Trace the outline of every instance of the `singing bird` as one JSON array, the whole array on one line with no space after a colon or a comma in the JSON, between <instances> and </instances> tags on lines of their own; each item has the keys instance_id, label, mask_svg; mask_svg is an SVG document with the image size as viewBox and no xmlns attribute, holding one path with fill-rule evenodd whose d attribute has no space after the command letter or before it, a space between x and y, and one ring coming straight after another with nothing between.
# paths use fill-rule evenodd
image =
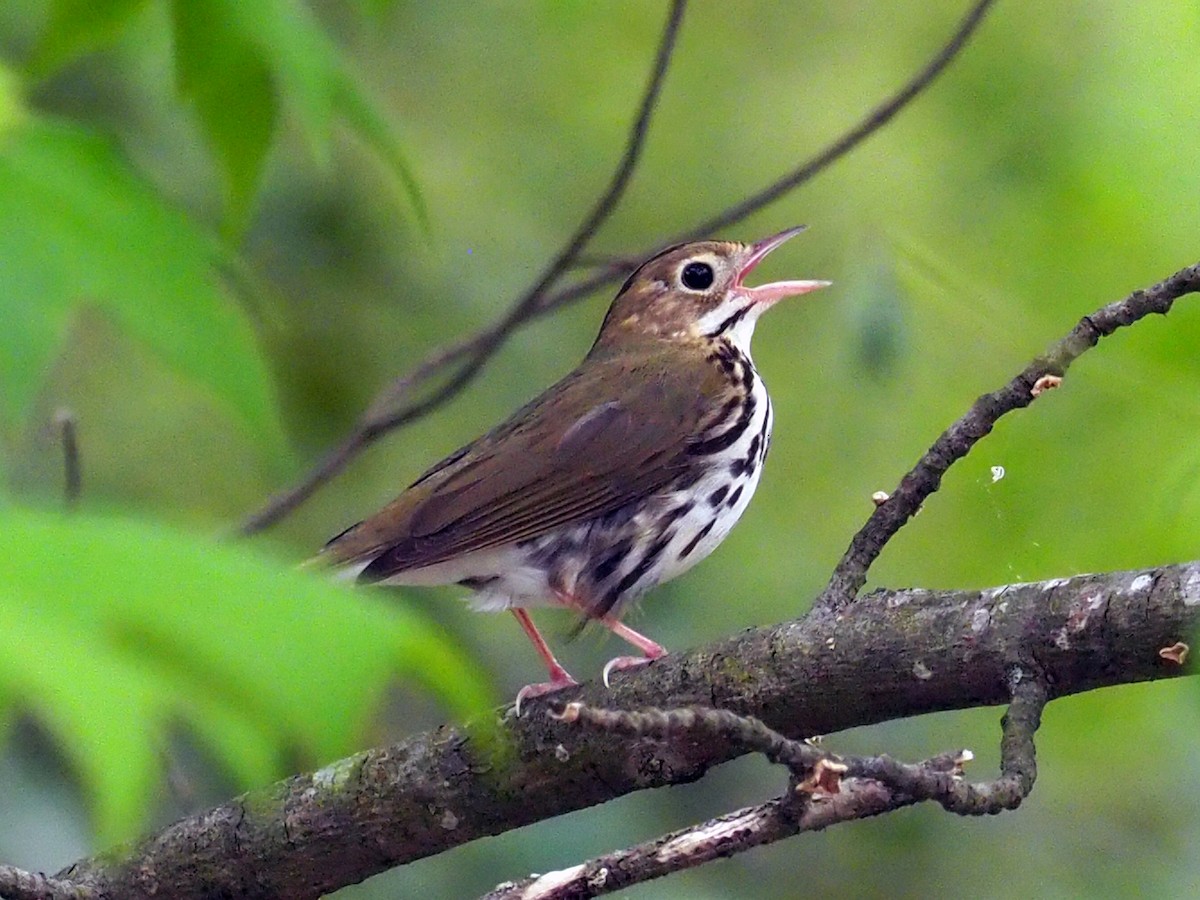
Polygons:
<instances>
[{"instance_id":1,"label":"singing bird","mask_svg":"<svg viewBox=\"0 0 1200 900\"><path fill-rule=\"evenodd\" d=\"M532 622L528 609L537 606L562 607L602 624L641 653L612 659L602 671L606 685L611 671L639 665L665 655L664 647L620 622L631 603L658 584L682 574L711 553L743 514L759 481L772 429L771 401L749 353L758 316L779 300L827 286L825 281L791 280L748 287L743 281L770 252L803 229L799 226L751 244L721 241L690 242L664 250L635 269L613 300L592 348L577 368L493 429L435 464L382 510L331 539L318 557L363 582L396 585L460 584L474 591L473 606L481 610L511 610L549 670L549 681L526 685L517 695L518 712L522 700L576 684Z\"/></svg>"}]
</instances>

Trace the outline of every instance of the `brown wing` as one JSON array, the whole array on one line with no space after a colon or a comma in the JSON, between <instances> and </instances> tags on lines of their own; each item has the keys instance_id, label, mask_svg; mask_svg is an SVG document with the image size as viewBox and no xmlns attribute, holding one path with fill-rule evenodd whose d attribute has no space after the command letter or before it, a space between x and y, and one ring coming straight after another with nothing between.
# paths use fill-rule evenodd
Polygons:
<instances>
[{"instance_id":1,"label":"brown wing","mask_svg":"<svg viewBox=\"0 0 1200 900\"><path fill-rule=\"evenodd\" d=\"M679 359L664 360L657 349L632 357L589 359L584 365L497 428L435 466L381 512L345 532L327 545L326 555L334 564L372 559L360 578L379 581L399 572L436 564L460 555L536 537L555 528L610 513L633 500L662 489L675 480L687 464L687 439L704 431L712 396L723 387L717 371L702 358L681 368Z\"/></svg>"}]
</instances>

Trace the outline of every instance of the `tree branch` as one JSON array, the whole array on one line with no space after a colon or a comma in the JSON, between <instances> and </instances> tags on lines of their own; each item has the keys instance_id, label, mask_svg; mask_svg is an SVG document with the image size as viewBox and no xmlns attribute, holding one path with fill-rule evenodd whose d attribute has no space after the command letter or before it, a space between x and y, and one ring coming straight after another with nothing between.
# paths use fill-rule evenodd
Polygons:
<instances>
[{"instance_id":1,"label":"tree branch","mask_svg":"<svg viewBox=\"0 0 1200 900\"><path fill-rule=\"evenodd\" d=\"M64 504L66 509L71 510L77 507L82 493L82 469L76 418L71 409L61 408L55 413L54 424L57 428L62 445L64 478Z\"/></svg>"},{"instance_id":2,"label":"tree branch","mask_svg":"<svg viewBox=\"0 0 1200 900\"><path fill-rule=\"evenodd\" d=\"M807 804L797 812L791 797L783 797L730 813L621 851L614 852L571 868L498 885L481 900L578 900L602 895L801 833L821 830L841 822L866 818L911 805L917 801L899 797L878 782L847 780L839 794Z\"/></svg>"},{"instance_id":3,"label":"tree branch","mask_svg":"<svg viewBox=\"0 0 1200 900\"><path fill-rule=\"evenodd\" d=\"M1033 673L1014 668L1012 703L1002 722L1001 777L991 782L973 785L962 780L962 765L973 757L968 750L945 754L912 766L886 757L839 757L801 741L787 739L758 720L712 709L631 712L589 708L578 703L568 704L560 719L635 737L653 737L661 741L708 737L737 740L744 750L763 753L770 761L786 765L793 774L791 791L772 801L713 819L567 869L499 885L482 900L575 900L599 896L809 831L888 812L929 799L960 815L990 814L1016 808L1031 791L1037 774L1033 738L1048 698L1047 688Z\"/></svg>"},{"instance_id":4,"label":"tree branch","mask_svg":"<svg viewBox=\"0 0 1200 900\"><path fill-rule=\"evenodd\" d=\"M704 705L759 719L788 738L801 738L911 715L1009 702L1014 669L1038 673L1051 699L1100 687L1185 674L1176 646L1200 625L1200 567L1200 562L1134 572L1094 575L975 591L889 591L864 596L837 616L819 616L754 630L617 675L611 691L594 682L554 695L554 699L638 710L656 706ZM711 736L664 741L602 732L588 734L542 714L549 705L541 698L528 702L529 714L501 723L510 751L502 763L474 744L468 730L444 728L292 778L181 821L125 850L76 863L57 877L91 888L100 898L315 897L380 871L489 835L610 800L636 790L694 781L711 767L747 752L736 739ZM1026 763L1022 746L1005 747L1006 757L1020 762L1002 775L1032 781L1032 745ZM866 787L845 802L851 810L877 808L879 795Z\"/></svg>"},{"instance_id":5,"label":"tree branch","mask_svg":"<svg viewBox=\"0 0 1200 900\"><path fill-rule=\"evenodd\" d=\"M266 529L294 510L380 437L435 410L463 390L510 335L537 318L579 300L625 276L629 269L628 258L644 259L663 246L663 242L602 266L589 277L559 289L554 286L577 265L592 237L617 206L636 165L671 57L683 12L683 0L676 0L671 10L650 79L621 160L610 185L588 217L531 288L524 293L501 319L454 343L435 350L409 372L382 388L349 435L328 452L297 484L277 494L242 522L238 532L246 537ZM976 0L956 30L925 67L857 125L788 174L753 195L678 236L675 241L707 236L747 217L819 174L882 127L922 93L964 48L995 0ZM416 390L448 372L447 379L423 399L412 399Z\"/></svg>"},{"instance_id":6,"label":"tree branch","mask_svg":"<svg viewBox=\"0 0 1200 900\"><path fill-rule=\"evenodd\" d=\"M1200 290L1199 263L1089 316L1002 390L981 397L964 417L947 430L856 536L816 607L816 615L772 629L754 631L624 674L609 695L593 683L554 695L554 699L610 700L629 710L679 704L710 706L760 719L785 736L800 737L925 712L1007 702L1014 668L1036 673L1054 696L1182 672L1200 598L1200 563L1146 571L1009 586L979 593L906 591L872 595L850 605L877 553L938 485L946 469L984 436L1003 412L1028 405L1038 393L1057 384L1071 362L1106 335L1153 312L1165 313L1182 294ZM649 787L697 779L711 766L746 752L736 740L615 741L608 734L581 741L537 716L504 724L513 749L512 765L495 766L481 758L464 732L446 729L385 750L375 750L244 797L151 836L123 859L103 858L78 863L62 876L93 888L102 896L148 897L162 889L179 898L218 892L247 897L312 896L458 844ZM1024 795L1032 781L1032 743L1026 762L997 781L995 803ZM196 867L208 874L198 887Z\"/></svg>"},{"instance_id":7,"label":"tree branch","mask_svg":"<svg viewBox=\"0 0 1200 900\"><path fill-rule=\"evenodd\" d=\"M1166 314L1179 297L1200 291L1200 262L1181 270L1145 290L1138 290L1084 318L1064 337L1031 362L1004 387L979 397L965 414L944 431L913 468L903 478L894 493L879 502L870 517L851 542L813 608L815 614L836 613L851 603L866 581L868 570L885 546L940 485L942 477L952 464L964 457L977 442L990 433L998 419L1009 412L1026 407L1044 391L1059 385L1071 363L1105 337L1151 314Z\"/></svg>"}]
</instances>

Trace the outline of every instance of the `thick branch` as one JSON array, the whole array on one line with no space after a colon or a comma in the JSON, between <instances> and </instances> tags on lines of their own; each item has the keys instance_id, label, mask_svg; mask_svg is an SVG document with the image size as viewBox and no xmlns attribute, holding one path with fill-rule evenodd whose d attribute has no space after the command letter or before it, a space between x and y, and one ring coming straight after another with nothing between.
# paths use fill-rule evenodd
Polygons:
<instances>
[{"instance_id":1,"label":"thick branch","mask_svg":"<svg viewBox=\"0 0 1200 900\"><path fill-rule=\"evenodd\" d=\"M1107 686L1181 674L1187 669L1160 651L1186 639L1200 623L1200 562L1143 571L1090 576L967 592L895 591L869 594L841 613L752 630L617 676L611 692L592 682L554 698L636 710L656 706L701 705L756 717L787 737L798 738L915 714L1008 702L1014 668L1038 672L1054 697ZM744 753L743 744L712 737L670 742L581 732L541 714L547 704L534 699L525 717L503 722L513 752L505 764L478 752L465 731L445 728L384 749L368 751L312 774L297 776L178 823L122 852L77 863L59 876L95 888L99 897L314 897L387 868L471 841L647 788L696 780L711 767Z\"/></svg>"}]
</instances>

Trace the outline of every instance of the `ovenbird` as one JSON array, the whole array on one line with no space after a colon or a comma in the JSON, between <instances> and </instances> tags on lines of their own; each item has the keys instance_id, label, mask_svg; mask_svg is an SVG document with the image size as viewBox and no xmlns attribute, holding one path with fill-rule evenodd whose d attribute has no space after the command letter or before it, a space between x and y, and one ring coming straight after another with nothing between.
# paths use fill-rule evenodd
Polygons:
<instances>
[{"instance_id":1,"label":"ovenbird","mask_svg":"<svg viewBox=\"0 0 1200 900\"><path fill-rule=\"evenodd\" d=\"M803 228L793 228L752 244L717 241L690 242L662 251L635 270L612 302L593 347L577 368L494 429L435 464L381 511L341 533L326 544L321 558L368 582L401 585L459 584L474 590L473 605L482 610L511 610L549 670L549 681L523 687L516 702L576 683L558 661L528 615L529 606L558 606L599 622L641 652L610 661L603 674L661 657L666 649L619 621L631 602L710 555L742 515L758 483L771 435L772 413L768 393L751 360L750 341L758 316L779 300L827 286L825 281L782 281L749 288L743 280L765 256Z\"/></svg>"}]
</instances>

